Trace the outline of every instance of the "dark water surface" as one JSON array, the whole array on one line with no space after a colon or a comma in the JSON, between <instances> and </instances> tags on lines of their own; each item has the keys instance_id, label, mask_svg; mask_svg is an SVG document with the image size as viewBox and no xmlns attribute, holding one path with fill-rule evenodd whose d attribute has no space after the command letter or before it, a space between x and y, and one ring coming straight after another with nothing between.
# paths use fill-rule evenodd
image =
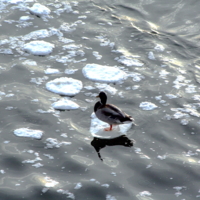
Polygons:
<instances>
[{"instance_id":1,"label":"dark water surface","mask_svg":"<svg viewBox=\"0 0 200 200\"><path fill-rule=\"evenodd\" d=\"M42 18L31 14L27 8L32 6L34 2L19 1L15 4L10 1L0 1L0 103L1 107L0 124L1 143L0 176L0 200L32 199L36 200L51 199L102 200L130 200L192 200L200 198L200 175L199 171L200 163L199 153L200 97L199 93L200 71L199 48L200 16L199 12L200 2L196 1L177 0L169 1L148 0L120 1L69 1L39 1L51 10L50 16ZM83 76L82 69L87 63L93 63L111 66L117 66L129 74L138 73L141 80L136 80L131 77L127 78L122 84L108 84L117 90L116 94L111 95L108 90L109 102L115 104L134 117L138 126L131 128L127 135L111 140L104 140L93 138L89 131L90 125L90 116L93 111L93 106L96 101L93 94L100 91L93 82ZM74 98L81 108L74 110L61 112L54 110L51 106L55 99L61 99L59 95L46 90L45 84L49 81L61 77L71 77L82 81L84 87ZM46 41L55 45L53 52L46 56L35 56L24 52L22 47L24 43L29 42L36 39ZM38 129L44 131L43 137L39 140L26 137L17 137L12 131L22 128ZM64 61L60 59L70 53L63 49L64 39L74 40L73 44L80 45L79 50L85 52ZM49 37L29 39L23 36L33 31L44 29L50 30L52 28L59 29L63 36L53 35ZM119 62L119 56L129 57L134 56L143 66L129 65L125 62ZM139 104L146 101L153 103L159 107L153 110L142 110ZM48 148L47 143L47 138L53 138L67 143ZM44 70L49 66L59 70L60 74L45 74ZM64 74L65 69L79 69L73 74ZM30 20L22 22L18 19L22 16L31 16ZM92 51L96 51L103 57L97 60ZM71 6L71 10L62 11L65 5ZM61 29L62 24L69 27L68 31ZM93 90L87 90L84 86L94 86ZM164 49L155 49L158 44Z\"/></svg>"}]
</instances>

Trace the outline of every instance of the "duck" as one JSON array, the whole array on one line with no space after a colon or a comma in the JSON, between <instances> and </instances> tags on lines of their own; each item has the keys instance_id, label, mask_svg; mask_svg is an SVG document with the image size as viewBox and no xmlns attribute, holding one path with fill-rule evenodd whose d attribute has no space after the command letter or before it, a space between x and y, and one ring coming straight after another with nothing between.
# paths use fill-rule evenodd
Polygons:
<instances>
[{"instance_id":1,"label":"duck","mask_svg":"<svg viewBox=\"0 0 200 200\"><path fill-rule=\"evenodd\" d=\"M96 102L96 104L94 106L94 111L96 115L96 117L102 121L103 121L109 124L111 126L108 128L103 129L106 131L112 131L112 127L115 125L117 125L134 122L134 119L130 116L128 115L119 108L116 106L112 104L106 104L107 102L107 96L105 92L101 91L97 97L101 98L100 99L100 101Z\"/></svg>"}]
</instances>

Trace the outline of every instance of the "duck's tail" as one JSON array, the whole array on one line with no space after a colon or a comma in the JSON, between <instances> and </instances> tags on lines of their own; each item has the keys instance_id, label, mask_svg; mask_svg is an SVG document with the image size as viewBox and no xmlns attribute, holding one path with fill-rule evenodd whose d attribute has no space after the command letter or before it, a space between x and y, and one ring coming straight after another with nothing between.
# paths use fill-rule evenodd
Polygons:
<instances>
[{"instance_id":1,"label":"duck's tail","mask_svg":"<svg viewBox=\"0 0 200 200\"><path fill-rule=\"evenodd\" d=\"M123 123L126 124L132 122L135 126L139 126L135 123L134 117L133 119L132 116L129 116L127 115L124 119Z\"/></svg>"}]
</instances>

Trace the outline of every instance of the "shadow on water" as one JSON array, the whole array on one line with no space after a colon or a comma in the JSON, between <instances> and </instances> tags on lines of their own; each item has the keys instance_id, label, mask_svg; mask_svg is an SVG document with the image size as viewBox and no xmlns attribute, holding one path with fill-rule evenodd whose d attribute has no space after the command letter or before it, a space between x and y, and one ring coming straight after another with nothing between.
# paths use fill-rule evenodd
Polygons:
<instances>
[{"instance_id":1,"label":"shadow on water","mask_svg":"<svg viewBox=\"0 0 200 200\"><path fill-rule=\"evenodd\" d=\"M129 139L126 135L122 135L120 136L112 139L108 139L96 138L95 136L91 142L91 144L95 149L101 161L103 161L102 156L101 158L100 150L105 147L108 146L114 146L119 145L127 147L132 147L135 142L133 139Z\"/></svg>"}]
</instances>

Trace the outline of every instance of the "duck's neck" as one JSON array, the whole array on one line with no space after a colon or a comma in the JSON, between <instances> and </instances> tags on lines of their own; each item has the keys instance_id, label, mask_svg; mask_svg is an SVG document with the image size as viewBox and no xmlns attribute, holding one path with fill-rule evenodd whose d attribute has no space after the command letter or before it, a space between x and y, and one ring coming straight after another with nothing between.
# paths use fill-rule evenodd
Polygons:
<instances>
[{"instance_id":1,"label":"duck's neck","mask_svg":"<svg viewBox=\"0 0 200 200\"><path fill-rule=\"evenodd\" d=\"M99 101L95 104L94 108L94 112L96 112L98 108L102 105L100 101Z\"/></svg>"},{"instance_id":2,"label":"duck's neck","mask_svg":"<svg viewBox=\"0 0 200 200\"><path fill-rule=\"evenodd\" d=\"M106 105L107 100L107 96L103 96L100 100L100 101L102 105Z\"/></svg>"}]
</instances>

